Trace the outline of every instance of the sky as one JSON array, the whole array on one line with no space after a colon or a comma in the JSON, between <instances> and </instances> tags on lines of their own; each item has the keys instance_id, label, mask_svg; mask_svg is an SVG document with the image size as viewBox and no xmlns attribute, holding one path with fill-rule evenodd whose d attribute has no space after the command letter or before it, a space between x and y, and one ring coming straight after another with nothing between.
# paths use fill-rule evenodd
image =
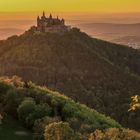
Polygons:
<instances>
[{"instance_id":1,"label":"sky","mask_svg":"<svg viewBox=\"0 0 140 140\"><path fill-rule=\"evenodd\" d=\"M22 32L29 28L30 26L35 25L36 25L36 20L37 16L41 16L42 15L42 11L45 11L47 17L51 12L55 17L58 16L61 18L63 17L66 21L66 24L71 25L78 25L82 23L100 23L104 22L111 23L140 23L140 0L0 0L0 37L4 38L13 34L17 34Z\"/></svg>"},{"instance_id":2,"label":"sky","mask_svg":"<svg viewBox=\"0 0 140 140\"><path fill-rule=\"evenodd\" d=\"M0 12L21 12L42 11L42 10L54 12L111 12L140 12L140 0L0 0Z\"/></svg>"}]
</instances>

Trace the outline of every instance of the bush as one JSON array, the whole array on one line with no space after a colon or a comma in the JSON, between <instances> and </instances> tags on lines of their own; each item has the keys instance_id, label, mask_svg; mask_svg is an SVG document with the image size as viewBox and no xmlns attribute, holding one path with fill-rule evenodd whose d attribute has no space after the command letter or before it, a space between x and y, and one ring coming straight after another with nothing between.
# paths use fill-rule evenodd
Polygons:
<instances>
[{"instance_id":1,"label":"bush","mask_svg":"<svg viewBox=\"0 0 140 140\"><path fill-rule=\"evenodd\" d=\"M52 109L46 104L39 104L41 105L36 105L34 109L26 118L26 124L29 125L27 126L32 128L34 124L35 120L42 118L46 116L50 116L52 111Z\"/></svg>"},{"instance_id":2,"label":"bush","mask_svg":"<svg viewBox=\"0 0 140 140\"><path fill-rule=\"evenodd\" d=\"M46 117L36 120L35 121L33 129L34 133L34 139L37 140L44 140L44 135L45 127L50 124L55 122L59 122L62 120L58 117L56 117L52 118L47 116Z\"/></svg>"},{"instance_id":3,"label":"bush","mask_svg":"<svg viewBox=\"0 0 140 140\"><path fill-rule=\"evenodd\" d=\"M32 98L25 98L25 99L19 106L17 112L18 110L18 113L19 119L25 123L26 119L29 115L30 114L35 111L35 109L36 105L34 99Z\"/></svg>"},{"instance_id":4,"label":"bush","mask_svg":"<svg viewBox=\"0 0 140 140\"><path fill-rule=\"evenodd\" d=\"M24 85L24 83L21 78L15 75L16 76L12 76L11 78L4 76L6 77L0 77L0 81L5 83L9 83L7 84L17 87L23 87Z\"/></svg>"},{"instance_id":5,"label":"bush","mask_svg":"<svg viewBox=\"0 0 140 140\"><path fill-rule=\"evenodd\" d=\"M22 102L23 98L22 96L17 93L17 90L13 89L12 89L8 91L4 98L4 104L5 104L4 108L7 113L15 117L17 117L17 109L21 102Z\"/></svg>"},{"instance_id":6,"label":"bush","mask_svg":"<svg viewBox=\"0 0 140 140\"><path fill-rule=\"evenodd\" d=\"M10 85L6 84L5 83L0 81L0 97L1 95L1 94L5 93L12 87Z\"/></svg>"},{"instance_id":7,"label":"bush","mask_svg":"<svg viewBox=\"0 0 140 140\"><path fill-rule=\"evenodd\" d=\"M45 140L75 140L77 139L74 133L74 132L70 127L68 123L60 122L58 123L54 123L50 124L47 126L46 127L44 136L45 138Z\"/></svg>"},{"instance_id":8,"label":"bush","mask_svg":"<svg viewBox=\"0 0 140 140\"><path fill-rule=\"evenodd\" d=\"M140 109L140 96L136 95L131 97L132 100L129 111L133 111L139 109Z\"/></svg>"},{"instance_id":9,"label":"bush","mask_svg":"<svg viewBox=\"0 0 140 140\"><path fill-rule=\"evenodd\" d=\"M62 110L64 106L66 101L62 98L53 97L51 101L51 104L53 108L53 115L55 116L59 116L63 117L63 115L61 114L63 114Z\"/></svg>"},{"instance_id":10,"label":"bush","mask_svg":"<svg viewBox=\"0 0 140 140\"><path fill-rule=\"evenodd\" d=\"M78 131L83 123L82 121L76 118L69 118L66 120L70 125L70 127L76 131Z\"/></svg>"},{"instance_id":11,"label":"bush","mask_svg":"<svg viewBox=\"0 0 140 140\"><path fill-rule=\"evenodd\" d=\"M140 134L134 131L127 129L120 129L114 128L110 128L104 131L98 130L97 129L94 133L90 134L90 135L88 140L140 140Z\"/></svg>"},{"instance_id":12,"label":"bush","mask_svg":"<svg viewBox=\"0 0 140 140\"><path fill-rule=\"evenodd\" d=\"M66 103L62 111L63 116L66 120L66 118L76 117L74 115L76 114L74 113L78 111L78 107L74 105L71 103Z\"/></svg>"}]
</instances>

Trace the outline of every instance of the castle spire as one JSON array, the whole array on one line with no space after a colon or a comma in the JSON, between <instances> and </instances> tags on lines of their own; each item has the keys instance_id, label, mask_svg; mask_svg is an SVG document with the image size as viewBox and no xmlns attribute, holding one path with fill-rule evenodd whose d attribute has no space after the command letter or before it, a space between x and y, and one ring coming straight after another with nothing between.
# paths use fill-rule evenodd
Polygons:
<instances>
[{"instance_id":1,"label":"castle spire","mask_svg":"<svg viewBox=\"0 0 140 140\"><path fill-rule=\"evenodd\" d=\"M45 17L45 12L43 10L43 17Z\"/></svg>"},{"instance_id":2,"label":"castle spire","mask_svg":"<svg viewBox=\"0 0 140 140\"><path fill-rule=\"evenodd\" d=\"M50 14L49 18L52 19L52 14Z\"/></svg>"},{"instance_id":3,"label":"castle spire","mask_svg":"<svg viewBox=\"0 0 140 140\"><path fill-rule=\"evenodd\" d=\"M40 18L38 15L37 17L38 21Z\"/></svg>"}]
</instances>

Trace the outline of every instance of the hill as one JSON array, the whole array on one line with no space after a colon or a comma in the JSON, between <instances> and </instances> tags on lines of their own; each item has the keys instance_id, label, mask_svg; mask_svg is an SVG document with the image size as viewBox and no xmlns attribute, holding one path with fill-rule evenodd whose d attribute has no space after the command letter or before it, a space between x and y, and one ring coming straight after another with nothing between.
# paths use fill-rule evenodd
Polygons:
<instances>
[{"instance_id":1,"label":"hill","mask_svg":"<svg viewBox=\"0 0 140 140\"><path fill-rule=\"evenodd\" d=\"M16 140L24 139L33 138L37 140L44 140L45 127L49 132L50 125L54 125L54 128L46 135L50 135L50 137L55 130L58 124L61 124L65 129L64 134L65 138L59 138L62 140L69 140L69 139L74 140L80 140L88 138L89 134L97 129L102 130L110 128L118 128L122 129L121 125L112 119L108 117L97 112L96 110L88 108L87 106L75 102L71 99L57 92L52 91L44 87L37 86L32 83L25 83L21 81L19 77L13 77L10 79L7 77L2 77L0 80L0 112L4 118L2 122L4 122L0 126L0 133L0 139L4 139L9 140L11 139ZM33 137L31 137L31 134L26 132L22 127L20 127L21 124L32 132ZM58 132L61 131L61 127L59 125L60 129L57 129L57 139L58 139L59 135L62 136ZM46 138L46 140L52 140L52 138ZM9 115L11 118L13 119L9 119ZM54 140L55 135L53 135ZM68 139L65 139L67 137ZM8 120L7 118L8 115Z\"/></svg>"},{"instance_id":2,"label":"hill","mask_svg":"<svg viewBox=\"0 0 140 140\"><path fill-rule=\"evenodd\" d=\"M134 112L128 112L129 105L130 101L130 97L134 95L140 95L140 77L139 79L140 73L140 54L139 50L137 50L124 46L111 43L93 38L90 37L84 33L80 32L78 28L73 28L71 31L64 34L54 34L50 33L36 34L29 30L21 36L15 36L11 37L4 41L0 42L0 76L7 75L17 75L21 77L26 81L32 81L36 83L36 84L45 85L51 89L56 90L70 97L76 101L78 101L98 110L100 112L109 115L120 123L125 127L133 128L134 129L139 130L140 128L139 124L140 120L139 118L140 114L138 110Z\"/></svg>"},{"instance_id":3,"label":"hill","mask_svg":"<svg viewBox=\"0 0 140 140\"><path fill-rule=\"evenodd\" d=\"M140 27L140 23L128 24L123 24L107 23L83 23L76 25L84 31L91 35L91 36L110 41L116 43L127 45L134 48L140 48L140 44L139 37L140 39L140 34L138 30Z\"/></svg>"},{"instance_id":4,"label":"hill","mask_svg":"<svg viewBox=\"0 0 140 140\"><path fill-rule=\"evenodd\" d=\"M19 28L20 29L16 28L0 28L0 41L2 39L6 39L8 37L13 35L13 33L14 33L18 35L24 32L24 30L23 30Z\"/></svg>"}]
</instances>

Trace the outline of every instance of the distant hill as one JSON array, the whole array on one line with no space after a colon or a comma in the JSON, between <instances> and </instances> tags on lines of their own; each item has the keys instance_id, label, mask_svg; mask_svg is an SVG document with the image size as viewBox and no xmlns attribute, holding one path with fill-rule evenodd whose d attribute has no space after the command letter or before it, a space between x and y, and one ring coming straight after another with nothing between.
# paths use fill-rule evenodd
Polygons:
<instances>
[{"instance_id":1,"label":"distant hill","mask_svg":"<svg viewBox=\"0 0 140 140\"><path fill-rule=\"evenodd\" d=\"M130 101L130 97L137 94L140 95L140 54L139 50L137 50L124 46L111 43L93 38L90 37L84 33L80 32L78 28L73 28L71 31L64 34L53 34L49 33L43 34L35 34L29 30L20 36L15 36L11 37L4 41L0 41L0 75L17 75L21 77L26 81L32 81L38 84L47 86L51 89L59 91L72 98L76 101L78 101L96 109L100 112L109 115L123 125L123 126L132 128L138 130L140 129L139 123L140 121L140 111L128 112L129 105Z\"/></svg>"},{"instance_id":2,"label":"distant hill","mask_svg":"<svg viewBox=\"0 0 140 140\"><path fill-rule=\"evenodd\" d=\"M13 33L18 35L23 33L25 31L23 30L19 28L20 29L16 28L0 28L0 39L8 39L6 38L13 35Z\"/></svg>"},{"instance_id":3,"label":"distant hill","mask_svg":"<svg viewBox=\"0 0 140 140\"><path fill-rule=\"evenodd\" d=\"M76 25L79 27L84 31L91 35L91 36L106 40L111 41L115 43L119 43L121 44L128 45L134 48L140 48L140 41L136 38L140 38L140 34L139 30L140 26L140 23L132 24L122 24L106 23L83 23Z\"/></svg>"},{"instance_id":4,"label":"distant hill","mask_svg":"<svg viewBox=\"0 0 140 140\"><path fill-rule=\"evenodd\" d=\"M30 26L35 24L35 21L33 20L27 20L21 19L23 20L14 20L16 19L10 20L4 20L0 19L0 40L6 39L11 36L16 34L17 35L23 34Z\"/></svg>"},{"instance_id":5,"label":"distant hill","mask_svg":"<svg viewBox=\"0 0 140 140\"><path fill-rule=\"evenodd\" d=\"M136 23L126 24L131 22L129 20L128 22L126 18L124 22L124 19L117 18L109 20L109 18L102 17L102 19L103 20L99 20L101 17L96 20L95 16L93 19L77 19L79 18L73 19L68 19L67 22L68 26L70 23L70 25L79 27L80 29L88 34L93 37L98 38L116 43L126 45L135 48L140 48L140 40L139 42L140 35L139 31L140 25L140 23ZM5 39L15 34L19 35L20 34L21 34L31 26L37 23L36 22L35 20L13 20L7 21L5 20L1 20L0 23L0 40ZM138 21L138 18L136 21L132 21L134 22ZM105 23L105 21L107 22L109 23ZM124 24L122 24L123 21Z\"/></svg>"}]
</instances>

